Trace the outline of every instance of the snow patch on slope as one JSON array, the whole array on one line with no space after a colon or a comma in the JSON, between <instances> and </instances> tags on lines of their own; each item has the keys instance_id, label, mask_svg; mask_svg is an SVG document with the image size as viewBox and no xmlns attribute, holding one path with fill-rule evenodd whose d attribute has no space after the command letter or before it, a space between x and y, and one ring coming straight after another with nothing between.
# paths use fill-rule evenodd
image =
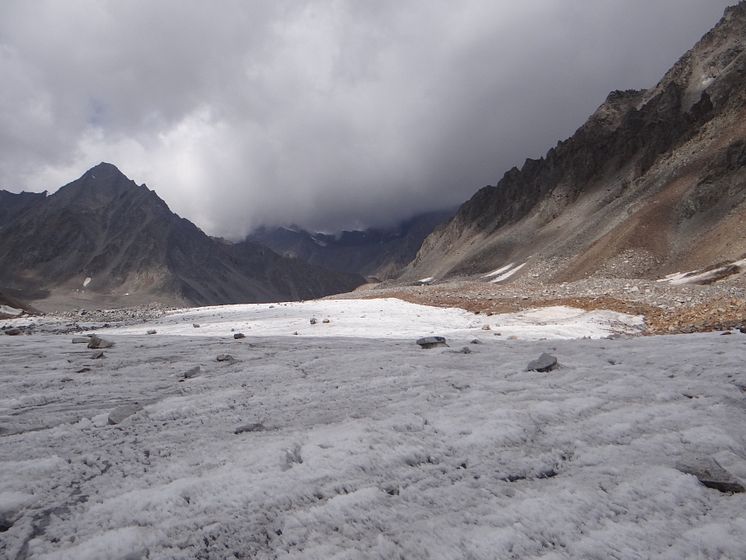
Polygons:
<instances>
[{"instance_id":1,"label":"snow patch on slope","mask_svg":"<svg viewBox=\"0 0 746 560\"><path fill-rule=\"evenodd\" d=\"M23 310L14 308L10 306L4 305L0 305L0 315L5 315L13 317L20 316L23 312Z\"/></svg>"},{"instance_id":2,"label":"snow patch on slope","mask_svg":"<svg viewBox=\"0 0 746 560\"><path fill-rule=\"evenodd\" d=\"M171 313L156 321L148 323L148 328L156 328L159 334L178 336L195 336L226 337L240 331L248 336L280 336L403 339L432 335L467 337L480 334L485 323L506 336L513 336L533 340L545 338L600 338L619 332L639 332L643 324L643 317L601 310L589 311L566 307L548 307L525 312L485 317L457 308L439 308L407 303L397 299L323 300L274 304L252 304L185 309ZM144 334L142 325L100 330L102 334ZM318 319L314 325L309 321L313 318ZM200 324L198 331L191 324Z\"/></svg>"},{"instance_id":3,"label":"snow patch on slope","mask_svg":"<svg viewBox=\"0 0 746 560\"><path fill-rule=\"evenodd\" d=\"M735 261L711 268L686 272L679 272L668 275L663 278L658 280L658 282L667 282L673 285L694 284L709 284L728 277L741 274L746 271L746 258Z\"/></svg>"},{"instance_id":4,"label":"snow patch on slope","mask_svg":"<svg viewBox=\"0 0 746 560\"><path fill-rule=\"evenodd\" d=\"M492 283L498 283L508 279L516 273L526 266L527 263L523 263L519 265L515 266L511 263L507 268L499 269L490 275L497 275L489 281Z\"/></svg>"}]
</instances>

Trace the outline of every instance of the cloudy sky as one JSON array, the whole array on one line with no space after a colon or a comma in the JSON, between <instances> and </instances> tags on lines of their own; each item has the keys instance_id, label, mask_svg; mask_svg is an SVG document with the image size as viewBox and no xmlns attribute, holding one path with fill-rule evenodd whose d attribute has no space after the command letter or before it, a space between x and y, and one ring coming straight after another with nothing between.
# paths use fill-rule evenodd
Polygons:
<instances>
[{"instance_id":1,"label":"cloudy sky","mask_svg":"<svg viewBox=\"0 0 746 560\"><path fill-rule=\"evenodd\" d=\"M212 234L238 237L260 224L296 224L323 231L390 223L421 211L459 204L485 184L495 184L506 170L529 157L538 157L580 125L613 89L652 87L669 66L715 23L732 0L395 0L223 0L216 2L189 0L2 0L0 8L0 187L11 191L57 189L100 161L115 163L127 176L156 190L172 209Z\"/></svg>"}]
</instances>

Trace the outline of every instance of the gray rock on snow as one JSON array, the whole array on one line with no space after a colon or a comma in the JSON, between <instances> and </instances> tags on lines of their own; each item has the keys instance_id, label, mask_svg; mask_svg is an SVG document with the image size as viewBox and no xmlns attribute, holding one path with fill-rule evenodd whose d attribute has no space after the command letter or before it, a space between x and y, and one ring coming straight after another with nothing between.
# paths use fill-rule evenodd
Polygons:
<instances>
[{"instance_id":1,"label":"gray rock on snow","mask_svg":"<svg viewBox=\"0 0 746 560\"><path fill-rule=\"evenodd\" d=\"M233 362L236 360L235 359L232 355L228 354L219 354L216 359L219 362Z\"/></svg>"},{"instance_id":2,"label":"gray rock on snow","mask_svg":"<svg viewBox=\"0 0 746 560\"><path fill-rule=\"evenodd\" d=\"M313 325L317 324L317 319L315 318L311 318L310 320L310 324Z\"/></svg>"},{"instance_id":3,"label":"gray rock on snow","mask_svg":"<svg viewBox=\"0 0 746 560\"><path fill-rule=\"evenodd\" d=\"M110 412L108 418L108 424L115 425L120 423L127 418L135 414L143 409L143 407L137 403L121 405Z\"/></svg>"},{"instance_id":4,"label":"gray rock on snow","mask_svg":"<svg viewBox=\"0 0 746 560\"><path fill-rule=\"evenodd\" d=\"M115 344L113 342L101 338L96 335L91 335L88 344L88 349L93 349L110 348Z\"/></svg>"},{"instance_id":5,"label":"gray rock on snow","mask_svg":"<svg viewBox=\"0 0 746 560\"><path fill-rule=\"evenodd\" d=\"M715 459L711 457L696 457L682 461L676 465L677 470L694 476L698 479L700 483L709 488L715 489L724 493L742 493L745 489L741 483Z\"/></svg>"},{"instance_id":6,"label":"gray rock on snow","mask_svg":"<svg viewBox=\"0 0 746 560\"><path fill-rule=\"evenodd\" d=\"M429 349L444 346L448 346L445 337L439 336L430 336L418 339L416 342L420 347L424 349Z\"/></svg>"},{"instance_id":7,"label":"gray rock on snow","mask_svg":"<svg viewBox=\"0 0 746 560\"><path fill-rule=\"evenodd\" d=\"M236 340L245 338L245 334L240 332L236 332L238 333L234 333L233 338L236 339Z\"/></svg>"},{"instance_id":8,"label":"gray rock on snow","mask_svg":"<svg viewBox=\"0 0 746 560\"><path fill-rule=\"evenodd\" d=\"M201 370L200 366L195 366L186 371L181 374L181 378L184 379L188 379L196 377L200 374Z\"/></svg>"},{"instance_id":9,"label":"gray rock on snow","mask_svg":"<svg viewBox=\"0 0 746 560\"><path fill-rule=\"evenodd\" d=\"M192 324L193 328L200 328L200 324L196 323L194 323Z\"/></svg>"},{"instance_id":10,"label":"gray rock on snow","mask_svg":"<svg viewBox=\"0 0 746 560\"><path fill-rule=\"evenodd\" d=\"M527 371L548 372L553 370L558 367L558 361L556 357L551 355L547 353L542 353L537 359L530 362L527 367Z\"/></svg>"},{"instance_id":11,"label":"gray rock on snow","mask_svg":"<svg viewBox=\"0 0 746 560\"><path fill-rule=\"evenodd\" d=\"M234 429L234 434L239 434L247 432L256 432L263 431L266 429L262 422L258 422L256 423L251 423L242 425Z\"/></svg>"},{"instance_id":12,"label":"gray rock on snow","mask_svg":"<svg viewBox=\"0 0 746 560\"><path fill-rule=\"evenodd\" d=\"M101 350L99 350L94 352L90 355L90 359L100 359L104 357L104 352Z\"/></svg>"},{"instance_id":13,"label":"gray rock on snow","mask_svg":"<svg viewBox=\"0 0 746 560\"><path fill-rule=\"evenodd\" d=\"M154 335L158 333L157 332L155 329L149 329L146 334L150 335Z\"/></svg>"},{"instance_id":14,"label":"gray rock on snow","mask_svg":"<svg viewBox=\"0 0 746 560\"><path fill-rule=\"evenodd\" d=\"M20 335L22 331L18 328L13 327L8 329L4 330L4 333L7 335L13 336Z\"/></svg>"}]
</instances>

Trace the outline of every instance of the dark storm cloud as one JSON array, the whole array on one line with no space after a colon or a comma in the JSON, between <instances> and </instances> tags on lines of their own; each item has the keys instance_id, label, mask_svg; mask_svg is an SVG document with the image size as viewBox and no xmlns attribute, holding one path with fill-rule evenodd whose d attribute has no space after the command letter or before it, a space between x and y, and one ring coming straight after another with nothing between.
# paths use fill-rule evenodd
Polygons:
<instances>
[{"instance_id":1,"label":"dark storm cloud","mask_svg":"<svg viewBox=\"0 0 746 560\"><path fill-rule=\"evenodd\" d=\"M612 89L651 87L671 64L717 21L730 0L534 0L516 3L488 1L240 1L114 0L9 1L0 4L0 186L14 190L53 190L102 160L114 163L127 175L154 188L175 210L214 234L240 236L259 224L294 223L321 230L387 223L421 211L463 202L480 186L496 183L504 171L528 157L537 157L576 129Z\"/></svg>"}]
</instances>

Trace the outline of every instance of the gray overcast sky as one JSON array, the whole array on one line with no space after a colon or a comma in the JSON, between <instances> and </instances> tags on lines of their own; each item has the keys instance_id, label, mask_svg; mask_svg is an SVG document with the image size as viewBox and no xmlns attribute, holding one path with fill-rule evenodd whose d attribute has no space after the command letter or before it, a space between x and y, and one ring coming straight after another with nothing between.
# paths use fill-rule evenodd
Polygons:
<instances>
[{"instance_id":1,"label":"gray overcast sky","mask_svg":"<svg viewBox=\"0 0 746 560\"><path fill-rule=\"evenodd\" d=\"M268 0L204 0L2 0L0 8L0 189L53 191L102 160L116 164L127 176L156 190L172 209L212 234L236 237L261 224L296 224L321 230L385 224L422 211L464 202L482 185L495 184L506 170L529 157L538 157L581 125L611 90L649 87L720 18L725 7L736 0L362 0L358 1Z\"/></svg>"}]
</instances>

